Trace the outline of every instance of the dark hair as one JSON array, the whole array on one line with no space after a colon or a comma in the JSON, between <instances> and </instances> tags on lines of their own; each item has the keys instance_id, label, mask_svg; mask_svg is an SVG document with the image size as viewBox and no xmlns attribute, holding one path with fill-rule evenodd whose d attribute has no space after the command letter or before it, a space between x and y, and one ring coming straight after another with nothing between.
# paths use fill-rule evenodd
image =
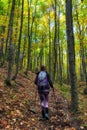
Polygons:
<instances>
[{"instance_id":1,"label":"dark hair","mask_svg":"<svg viewBox=\"0 0 87 130\"><path fill-rule=\"evenodd\" d=\"M40 70L44 71L45 70L45 66L43 64L40 68Z\"/></svg>"}]
</instances>

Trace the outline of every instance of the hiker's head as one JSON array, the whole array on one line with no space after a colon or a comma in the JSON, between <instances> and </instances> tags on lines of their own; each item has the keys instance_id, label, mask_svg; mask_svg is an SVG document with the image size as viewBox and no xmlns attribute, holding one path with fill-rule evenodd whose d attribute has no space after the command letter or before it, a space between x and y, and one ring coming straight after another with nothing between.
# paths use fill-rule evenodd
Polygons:
<instances>
[{"instance_id":1,"label":"hiker's head","mask_svg":"<svg viewBox=\"0 0 87 130\"><path fill-rule=\"evenodd\" d=\"M40 69L42 71L46 70L45 69L45 66L43 64Z\"/></svg>"}]
</instances>

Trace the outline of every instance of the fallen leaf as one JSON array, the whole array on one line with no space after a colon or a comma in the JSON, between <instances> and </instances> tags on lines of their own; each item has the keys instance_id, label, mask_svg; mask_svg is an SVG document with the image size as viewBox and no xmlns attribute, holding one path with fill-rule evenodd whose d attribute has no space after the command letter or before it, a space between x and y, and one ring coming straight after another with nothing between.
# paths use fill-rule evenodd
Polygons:
<instances>
[{"instance_id":1,"label":"fallen leaf","mask_svg":"<svg viewBox=\"0 0 87 130\"><path fill-rule=\"evenodd\" d=\"M33 118L30 120L35 121L35 119Z\"/></svg>"}]
</instances>

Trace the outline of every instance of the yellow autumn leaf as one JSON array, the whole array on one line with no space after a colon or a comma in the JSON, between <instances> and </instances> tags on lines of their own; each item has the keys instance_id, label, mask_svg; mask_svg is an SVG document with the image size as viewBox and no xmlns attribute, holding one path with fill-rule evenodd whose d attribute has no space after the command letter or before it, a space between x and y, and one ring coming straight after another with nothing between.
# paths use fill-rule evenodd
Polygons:
<instances>
[{"instance_id":1,"label":"yellow autumn leaf","mask_svg":"<svg viewBox=\"0 0 87 130\"><path fill-rule=\"evenodd\" d=\"M50 16L52 18L54 18L54 11L51 11Z\"/></svg>"},{"instance_id":2,"label":"yellow autumn leaf","mask_svg":"<svg viewBox=\"0 0 87 130\"><path fill-rule=\"evenodd\" d=\"M60 17L61 22L64 22L65 20L65 15L64 15Z\"/></svg>"},{"instance_id":3,"label":"yellow autumn leaf","mask_svg":"<svg viewBox=\"0 0 87 130\"><path fill-rule=\"evenodd\" d=\"M35 119L33 118L30 120L35 121Z\"/></svg>"},{"instance_id":4,"label":"yellow autumn leaf","mask_svg":"<svg viewBox=\"0 0 87 130\"><path fill-rule=\"evenodd\" d=\"M6 38L6 34L4 32L1 36L2 38Z\"/></svg>"}]
</instances>

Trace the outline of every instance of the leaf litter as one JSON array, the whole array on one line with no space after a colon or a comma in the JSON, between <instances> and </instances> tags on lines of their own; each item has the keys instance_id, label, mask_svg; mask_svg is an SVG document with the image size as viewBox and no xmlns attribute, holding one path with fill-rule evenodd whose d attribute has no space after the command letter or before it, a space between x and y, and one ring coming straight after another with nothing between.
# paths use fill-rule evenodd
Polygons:
<instances>
[{"instance_id":1,"label":"leaf litter","mask_svg":"<svg viewBox=\"0 0 87 130\"><path fill-rule=\"evenodd\" d=\"M68 106L68 101L62 97L61 93L57 90L55 91L55 97L54 97L52 91L50 92L49 105L49 110L50 120L46 121L40 121L41 112L39 99L38 94L36 90L36 86L34 84L35 74L31 72L28 73L29 77L28 79L28 75L26 79L26 76L23 74L18 74L18 76L16 80L16 82L13 82L11 87L10 88L5 85L4 82L6 74L6 70L4 68L0 68L0 108L0 130L80 130L81 128L80 123L75 120L74 116L75 115L71 113ZM32 111L29 110L34 110L35 108L36 112L37 113L33 113ZM55 98L56 97L56 100L55 102Z\"/></svg>"}]
</instances>

